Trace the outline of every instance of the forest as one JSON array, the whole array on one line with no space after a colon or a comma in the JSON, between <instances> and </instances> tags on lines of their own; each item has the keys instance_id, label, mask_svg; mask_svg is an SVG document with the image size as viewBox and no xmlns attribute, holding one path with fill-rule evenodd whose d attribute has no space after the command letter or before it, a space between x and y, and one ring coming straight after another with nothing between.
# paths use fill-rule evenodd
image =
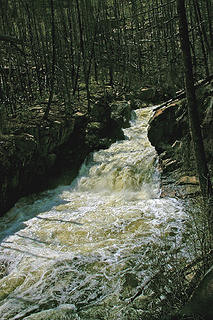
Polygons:
<instances>
[{"instance_id":1,"label":"forest","mask_svg":"<svg viewBox=\"0 0 213 320\"><path fill-rule=\"evenodd\" d=\"M110 86L121 92L135 90L142 87L153 86L167 96L172 96L179 90L183 89L183 83L184 69L180 45L176 1L163 0L143 1L121 1L117 0L105 1L97 0L49 1L1 0L0 33L1 49L0 53L1 59L0 73L1 81L0 93L1 105L1 125L2 129L6 126L7 118L26 111L29 106L41 104L45 110L44 118L47 118L53 102L58 101L64 106L63 113L73 113L74 105L83 99L87 101L88 111L96 90L106 91L106 87ZM210 75L213 40L212 11L212 5L210 0L188 0L186 6L189 34L195 81L206 78Z\"/></svg>"},{"instance_id":2,"label":"forest","mask_svg":"<svg viewBox=\"0 0 213 320\"><path fill-rule=\"evenodd\" d=\"M142 296L143 290L151 284L159 302L155 305L150 301L146 304L150 309L143 319L151 320L201 319L212 320L212 314L185 317L181 310L194 291L195 283L199 282L212 265L213 219L212 165L210 156L205 154L200 118L204 117L201 110L201 98L196 96L196 90L205 84L212 85L213 77L213 0L35 0L0 0L0 148L6 143L5 149L0 149L0 205L5 201L1 214L10 209L20 196L27 194L28 185L18 186L28 179L29 173L36 164L48 156L48 162L54 162L55 151L43 149L38 156L35 150L40 149L33 140L37 133L35 126L41 126L40 136L46 130L51 134L55 129L48 131L51 124L69 126L79 117L78 129L82 137L66 145L61 131L55 135L59 136L65 147L71 146L76 149L81 163L89 152L100 149L97 145L79 152L81 139L92 125L96 131L101 122L109 121L109 110L108 105L114 101L127 100L129 104L137 104L131 109L137 109L143 102L144 92L151 92L147 106L157 104L159 108L184 97L184 110L179 118L181 122L187 113L187 135L190 131L193 150L193 157L196 169L194 174L194 162L189 164L192 173L197 176L200 189L198 193L203 215L202 232L195 222L198 236L199 250L194 244L196 255L190 262L184 256L181 261L177 259L179 252L176 247L171 256L173 267L167 266L167 253L157 251L155 245L149 247L157 253L155 258L147 251L154 262L152 268L157 267L161 257L164 261L160 270L154 272L144 285L134 285L138 288L127 302L138 305L147 303L136 299ZM162 271L168 276L173 278L169 288L174 287L175 297L168 291L164 299L160 290L167 287L164 277L159 277ZM133 288L135 279L130 271L126 277L127 286ZM18 149L17 144L24 154L13 158L14 163L8 164ZM142 319L138 314L132 314L121 319ZM21 136L21 130L32 122L33 126ZM94 106L100 109L101 118L94 119L94 112L99 115ZM47 302L40 305L39 312L47 309ZM202 99L212 97L212 90L208 97L204 88ZM106 125L105 132L110 136L112 127ZM64 157L65 153L59 149L57 156ZM3 264L0 257L0 278ZM27 311L26 317L30 319L31 311ZM8 204L5 199L7 192L11 194L7 200ZM160 308L163 300L164 306L161 314ZM72 316L65 319L81 319ZM18 190L18 194L14 195L12 190ZM170 123L165 123L163 127L169 127ZM42 176L46 169L37 174ZM105 149L109 146L108 142L104 145ZM212 124L212 112L209 119ZM36 155L32 162L31 155ZM15 137L20 135L20 141ZM17 318L24 319L25 315ZM201 235L205 229L205 236ZM126 124L124 120L120 125Z\"/></svg>"}]
</instances>

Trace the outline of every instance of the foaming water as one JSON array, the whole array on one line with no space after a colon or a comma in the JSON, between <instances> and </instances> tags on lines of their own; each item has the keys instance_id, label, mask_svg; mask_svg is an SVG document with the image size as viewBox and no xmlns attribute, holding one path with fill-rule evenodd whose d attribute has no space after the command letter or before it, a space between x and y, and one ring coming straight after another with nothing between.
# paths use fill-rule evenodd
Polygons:
<instances>
[{"instance_id":1,"label":"foaming water","mask_svg":"<svg viewBox=\"0 0 213 320\"><path fill-rule=\"evenodd\" d=\"M169 241L170 245L177 245L181 238L182 222L185 215L181 202L171 198L160 198L160 179L157 167L158 161L156 152L147 139L147 124L152 112L152 108L138 110L130 128L124 130L126 140L114 144L108 149L93 153L82 166L78 178L69 186L61 186L56 189L22 199L0 221L1 237L0 254L0 319L110 319L128 319L129 313L125 298L134 294L143 279L150 275L148 250L153 246Z\"/></svg>"}]
</instances>

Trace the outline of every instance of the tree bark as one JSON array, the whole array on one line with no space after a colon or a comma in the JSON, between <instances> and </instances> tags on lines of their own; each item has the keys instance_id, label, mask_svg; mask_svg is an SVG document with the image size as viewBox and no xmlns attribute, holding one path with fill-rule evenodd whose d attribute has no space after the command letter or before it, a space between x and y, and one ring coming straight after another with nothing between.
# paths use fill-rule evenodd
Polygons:
<instances>
[{"instance_id":1,"label":"tree bark","mask_svg":"<svg viewBox=\"0 0 213 320\"><path fill-rule=\"evenodd\" d=\"M183 58L185 78L185 83L187 102L189 124L194 150L195 159L197 168L197 172L199 180L200 187L204 202L208 204L208 210L209 226L212 232L213 228L212 191L211 181L206 159L202 136L200 125L199 115L198 110L198 103L196 97L194 81L192 59L190 49L190 42L188 32L188 26L185 5L185 0L176 0L177 5L177 9L179 20L179 26L180 40Z\"/></svg>"},{"instance_id":2,"label":"tree bark","mask_svg":"<svg viewBox=\"0 0 213 320\"><path fill-rule=\"evenodd\" d=\"M56 57L56 52L55 33L55 20L54 7L53 0L50 0L51 13L52 25L52 64L52 72L50 82L50 89L48 102L43 118L45 120L48 118L52 101L53 99L54 90L55 80L55 75Z\"/></svg>"}]
</instances>

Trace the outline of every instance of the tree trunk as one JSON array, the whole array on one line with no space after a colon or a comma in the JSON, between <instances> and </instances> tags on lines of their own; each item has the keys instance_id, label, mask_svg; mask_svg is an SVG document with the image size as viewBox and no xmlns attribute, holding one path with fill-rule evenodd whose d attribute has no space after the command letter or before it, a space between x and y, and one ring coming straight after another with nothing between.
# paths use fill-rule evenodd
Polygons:
<instances>
[{"instance_id":1,"label":"tree trunk","mask_svg":"<svg viewBox=\"0 0 213 320\"><path fill-rule=\"evenodd\" d=\"M210 175L208 170L202 136L200 125L198 109L198 103L196 98L194 81L193 72L192 59L190 49L190 42L188 32L188 28L185 5L185 0L176 0L179 20L179 24L180 40L183 58L185 78L185 83L187 102L189 123L194 150L195 159L197 168L197 172L201 191L205 204L208 203L208 212L209 226L211 233L213 229L212 190Z\"/></svg>"},{"instance_id":2,"label":"tree trunk","mask_svg":"<svg viewBox=\"0 0 213 320\"><path fill-rule=\"evenodd\" d=\"M48 102L43 118L45 120L48 118L52 101L53 99L54 90L55 80L55 74L56 56L56 52L55 33L55 20L54 9L53 0L50 0L51 11L52 27L52 66L52 71L50 83L50 89Z\"/></svg>"},{"instance_id":3,"label":"tree trunk","mask_svg":"<svg viewBox=\"0 0 213 320\"><path fill-rule=\"evenodd\" d=\"M83 37L83 33L82 20L80 11L79 0L76 0L77 11L78 17L79 29L80 43L80 47L82 55L83 65L83 69L85 85L86 89L88 106L88 110L90 113L90 94L89 77L89 73L87 63L86 61L85 48Z\"/></svg>"}]
</instances>

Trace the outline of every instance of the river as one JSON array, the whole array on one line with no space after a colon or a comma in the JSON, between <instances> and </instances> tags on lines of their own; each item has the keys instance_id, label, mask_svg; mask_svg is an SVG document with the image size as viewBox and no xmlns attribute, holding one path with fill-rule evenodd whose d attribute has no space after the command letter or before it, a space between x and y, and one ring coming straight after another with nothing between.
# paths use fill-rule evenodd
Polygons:
<instances>
[{"instance_id":1,"label":"river","mask_svg":"<svg viewBox=\"0 0 213 320\"><path fill-rule=\"evenodd\" d=\"M134 113L130 128L124 129L126 140L115 142L108 150L101 150L90 155L81 168L78 176L72 184L23 198L0 220L0 320L66 319L83 320L107 319L111 320L138 319L142 312L140 305L136 308L127 303L127 299L134 295L143 282L151 276L153 271L152 261L156 262L155 247L177 246L182 237L185 214L183 202L174 198L160 198L160 174L158 170L158 158L155 150L147 139L147 126L152 113L152 108L137 109Z\"/></svg>"}]
</instances>

